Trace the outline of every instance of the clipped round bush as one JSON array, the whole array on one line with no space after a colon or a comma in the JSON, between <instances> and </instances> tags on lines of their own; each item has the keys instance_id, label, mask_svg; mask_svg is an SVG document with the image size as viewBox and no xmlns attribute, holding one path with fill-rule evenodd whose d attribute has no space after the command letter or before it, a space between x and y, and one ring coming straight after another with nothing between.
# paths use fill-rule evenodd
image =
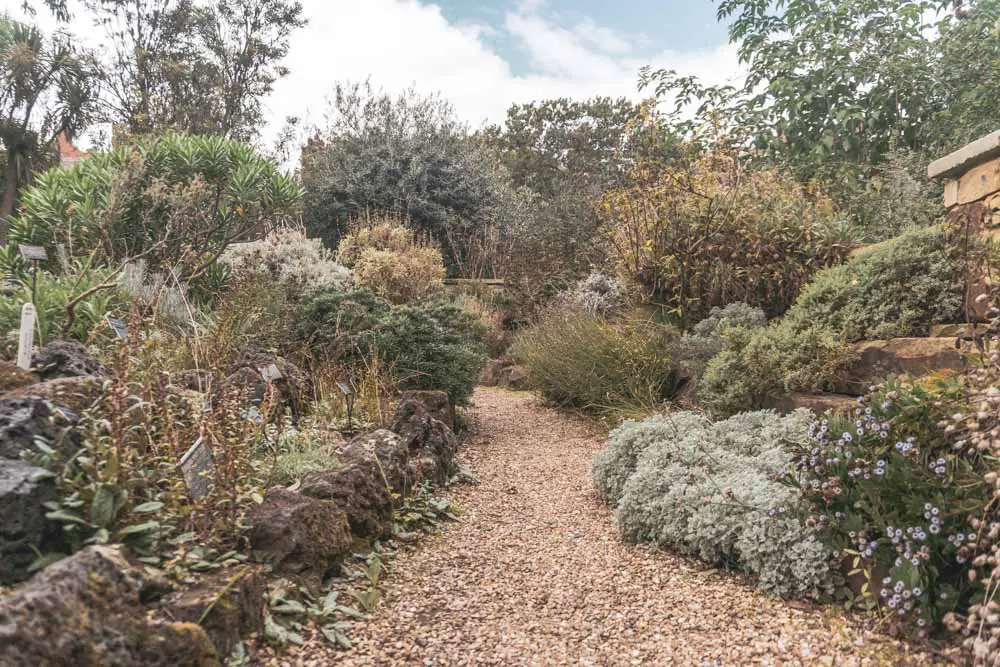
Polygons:
<instances>
[{"instance_id":1,"label":"clipped round bush","mask_svg":"<svg viewBox=\"0 0 1000 667\"><path fill-rule=\"evenodd\" d=\"M594 271L588 277L581 280L570 289L556 296L555 302L561 307L578 310L593 315L608 317L618 314L625 305L627 295L625 286L617 279L600 272Z\"/></svg>"},{"instance_id":2,"label":"clipped round bush","mask_svg":"<svg viewBox=\"0 0 1000 667\"><path fill-rule=\"evenodd\" d=\"M318 293L300 307L296 321L296 338L308 345L316 356L332 361L343 361L355 359L369 354L376 326L390 310L391 305L364 288L348 292L326 291Z\"/></svg>"},{"instance_id":3,"label":"clipped round bush","mask_svg":"<svg viewBox=\"0 0 1000 667\"><path fill-rule=\"evenodd\" d=\"M742 414L715 424L698 415L661 417L625 424L613 433L607 446L615 453L598 455L603 494L612 502L620 490L615 519L624 536L634 541L649 541L701 558L709 563L738 568L754 576L761 587L784 597L823 597L832 594L834 580L828 550L799 517L804 514L801 495L778 478L793 460L788 445L805 441L812 414L803 410L784 417L769 411ZM610 471L615 462L621 465L620 473Z\"/></svg>"},{"instance_id":4,"label":"clipped round bush","mask_svg":"<svg viewBox=\"0 0 1000 667\"><path fill-rule=\"evenodd\" d=\"M752 330L761 328L767 324L767 317L762 309L740 302L728 304L724 307L714 307L706 318L702 320L693 327L691 331L692 336L705 339L720 338L728 329L739 328L747 330Z\"/></svg>"},{"instance_id":5,"label":"clipped round bush","mask_svg":"<svg viewBox=\"0 0 1000 667\"><path fill-rule=\"evenodd\" d=\"M608 504L615 506L621 498L625 484L634 472L640 456L649 447L663 438L664 433L672 433L674 437L679 437L690 429L704 429L709 423L707 417L695 412L677 412L664 415L658 415L643 421L628 420L613 431L609 437L608 444L595 456L592 467L592 476L600 494Z\"/></svg>"},{"instance_id":6,"label":"clipped round bush","mask_svg":"<svg viewBox=\"0 0 1000 667\"><path fill-rule=\"evenodd\" d=\"M844 341L875 340L895 337L928 336L932 324L963 321L966 264L952 234L943 225L912 231L883 243L844 264L817 272L784 317L798 324L824 328L834 332Z\"/></svg>"},{"instance_id":7,"label":"clipped round bush","mask_svg":"<svg viewBox=\"0 0 1000 667\"><path fill-rule=\"evenodd\" d=\"M774 407L789 393L817 391L831 388L846 376L856 357L853 349L839 340L831 331L811 326L798 328L792 320L783 319L767 327L750 332L744 329L731 329L725 334L726 348L710 359L698 385L698 398L703 407L716 417L726 417L742 411Z\"/></svg>"}]
</instances>

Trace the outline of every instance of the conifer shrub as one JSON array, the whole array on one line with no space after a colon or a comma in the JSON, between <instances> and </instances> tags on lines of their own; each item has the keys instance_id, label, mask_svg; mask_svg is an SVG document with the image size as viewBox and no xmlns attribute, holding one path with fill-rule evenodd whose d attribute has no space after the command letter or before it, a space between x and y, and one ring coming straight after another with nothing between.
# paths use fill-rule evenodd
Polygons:
<instances>
[{"instance_id":1,"label":"conifer shrub","mask_svg":"<svg viewBox=\"0 0 1000 667\"><path fill-rule=\"evenodd\" d=\"M374 344L381 358L385 360L402 389L446 391L453 405L467 404L484 368L487 358L485 341L486 331L478 317L453 302L436 300L428 302L393 307L381 317L374 333Z\"/></svg>"}]
</instances>

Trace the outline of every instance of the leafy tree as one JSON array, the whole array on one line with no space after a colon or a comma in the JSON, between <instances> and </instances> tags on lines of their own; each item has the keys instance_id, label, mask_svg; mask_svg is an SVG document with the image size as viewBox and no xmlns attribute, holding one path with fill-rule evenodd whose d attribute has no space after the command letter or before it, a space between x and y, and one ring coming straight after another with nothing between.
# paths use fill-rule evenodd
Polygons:
<instances>
[{"instance_id":1,"label":"leafy tree","mask_svg":"<svg viewBox=\"0 0 1000 667\"><path fill-rule=\"evenodd\" d=\"M108 115L133 134L178 130L194 134L215 134L245 140L254 137L262 120L261 99L271 91L275 81L288 72L279 62L287 55L290 33L304 24L300 2L287 0L220 0L204 7L189 0L85 0L85 5L98 24L104 27L111 52L105 65Z\"/></svg>"},{"instance_id":2,"label":"leafy tree","mask_svg":"<svg viewBox=\"0 0 1000 667\"><path fill-rule=\"evenodd\" d=\"M256 237L295 218L300 191L293 179L277 172L276 168L247 145L217 137L169 135L99 154L68 169L54 169L39 176L35 185L23 192L22 213L11 221L11 242L43 245L93 264L121 264L143 258L152 269L171 269L180 282L196 278L207 270L230 243ZM0 263L14 264L9 250Z\"/></svg>"},{"instance_id":3,"label":"leafy tree","mask_svg":"<svg viewBox=\"0 0 1000 667\"><path fill-rule=\"evenodd\" d=\"M524 214L526 203L492 153L479 142L471 140L465 126L457 120L451 106L436 96L423 97L410 90L396 97L376 91L368 84L336 85L326 128L313 135L301 153L300 174L305 191L303 217L309 231L335 247L351 220L372 213L389 213L405 219L409 227L433 237L441 246L450 273L472 277L498 273L511 226Z\"/></svg>"},{"instance_id":4,"label":"leafy tree","mask_svg":"<svg viewBox=\"0 0 1000 667\"><path fill-rule=\"evenodd\" d=\"M599 97L580 102L562 98L510 106L504 125L487 128L484 135L489 144L498 149L516 184L530 188L542 196L552 198L568 188L578 192L590 186L602 188L619 180L623 175L623 153L630 136L630 124L640 113L640 106L624 98L615 99Z\"/></svg>"},{"instance_id":5,"label":"leafy tree","mask_svg":"<svg viewBox=\"0 0 1000 667\"><path fill-rule=\"evenodd\" d=\"M0 137L4 150L3 198L0 202L0 245L7 239L7 217L12 213L20 187L29 177L32 165L42 159L57 135L63 132L73 134L85 125L91 112L96 91L93 66L87 55L77 52L67 34L57 33L47 38L35 28L0 16Z\"/></svg>"}]
</instances>

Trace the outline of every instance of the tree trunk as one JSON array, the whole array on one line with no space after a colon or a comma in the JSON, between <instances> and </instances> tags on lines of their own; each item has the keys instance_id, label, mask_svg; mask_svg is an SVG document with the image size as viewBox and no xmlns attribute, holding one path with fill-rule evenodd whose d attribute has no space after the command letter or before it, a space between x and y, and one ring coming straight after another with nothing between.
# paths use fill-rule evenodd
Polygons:
<instances>
[{"instance_id":1,"label":"tree trunk","mask_svg":"<svg viewBox=\"0 0 1000 667\"><path fill-rule=\"evenodd\" d=\"M18 173L16 156L12 151L8 150L4 176L5 188L0 206L0 246L6 245L8 236L8 219L13 212L18 186Z\"/></svg>"}]
</instances>

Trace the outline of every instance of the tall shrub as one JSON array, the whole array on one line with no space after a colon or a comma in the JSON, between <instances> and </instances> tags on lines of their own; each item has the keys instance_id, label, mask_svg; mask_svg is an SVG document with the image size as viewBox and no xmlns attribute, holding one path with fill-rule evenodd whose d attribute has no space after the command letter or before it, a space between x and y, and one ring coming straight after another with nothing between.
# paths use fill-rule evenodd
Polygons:
<instances>
[{"instance_id":1,"label":"tall shrub","mask_svg":"<svg viewBox=\"0 0 1000 667\"><path fill-rule=\"evenodd\" d=\"M611 251L618 268L651 299L669 307L685 325L705 316L711 307L738 301L761 307L771 316L783 312L816 270L840 262L850 249L830 201L820 193L807 193L789 177L777 171L745 171L734 157L723 152L692 152L687 158L673 160L666 165L640 165L634 169L626 186L607 192L601 205Z\"/></svg>"},{"instance_id":2,"label":"tall shrub","mask_svg":"<svg viewBox=\"0 0 1000 667\"><path fill-rule=\"evenodd\" d=\"M154 269L170 267L182 281L205 272L232 242L257 238L269 230L294 219L301 190L292 177L280 174L275 166L247 145L217 137L169 135L122 146L79 162L70 169L57 168L40 175L35 184L22 193L20 213L11 223L9 248L20 243L46 246L52 258L59 246L72 258L89 258L98 263L115 264L142 258ZM8 250L3 261L9 269L16 263L14 251Z\"/></svg>"}]
</instances>

